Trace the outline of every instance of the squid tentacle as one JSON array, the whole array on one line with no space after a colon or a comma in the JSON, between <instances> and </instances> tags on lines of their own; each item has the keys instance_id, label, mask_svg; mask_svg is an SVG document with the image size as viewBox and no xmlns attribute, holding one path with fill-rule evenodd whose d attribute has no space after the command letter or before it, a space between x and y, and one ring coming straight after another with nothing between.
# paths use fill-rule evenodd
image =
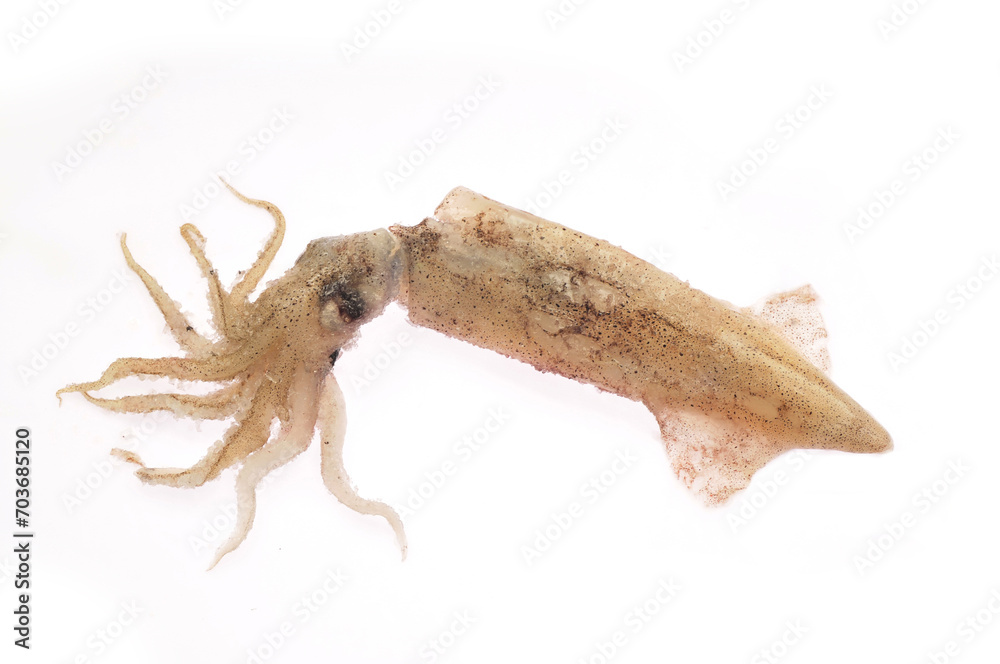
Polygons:
<instances>
[{"instance_id":1,"label":"squid tentacle","mask_svg":"<svg viewBox=\"0 0 1000 664\"><path fill-rule=\"evenodd\" d=\"M139 466L135 475L145 483L181 487L198 487L232 466L240 466L236 478L238 504L237 523L229 540L219 549L212 566L244 540L255 516L256 488L263 477L306 449L318 427L324 434L322 469L325 486L345 505L361 513L384 517L392 526L405 558L406 542L401 519L388 504L359 497L343 466L344 398L330 371L340 349L349 346L362 325L377 316L398 293L400 270L399 241L386 230L314 240L287 273L249 301L281 245L285 231L285 217L274 204L245 196L226 184L237 199L270 212L275 227L249 269L241 273L227 293L205 251L206 239L194 224L183 224L179 230L208 286L208 298L215 341L198 333L156 280L134 260L122 236L122 249L127 264L141 279L186 357L120 358L111 363L97 380L69 385L56 392L80 392L92 403L112 411L137 413L161 411L199 419L234 417L235 421L198 462L188 468L149 467L133 452L117 449L111 453ZM173 392L105 398L90 394L129 376L157 376L180 380L232 383L203 396ZM272 440L271 427L276 419L281 428Z\"/></svg>"},{"instance_id":2,"label":"squid tentacle","mask_svg":"<svg viewBox=\"0 0 1000 664\"><path fill-rule=\"evenodd\" d=\"M234 286L230 294L230 301L234 303L243 303L256 287L274 258L284 238L286 224L284 216L278 207L267 201L248 198L223 180L223 184L238 198L245 203L264 209L270 213L275 223L274 230L252 266Z\"/></svg>"},{"instance_id":3,"label":"squid tentacle","mask_svg":"<svg viewBox=\"0 0 1000 664\"><path fill-rule=\"evenodd\" d=\"M245 407L263 376L262 372L255 372L249 376L239 376L234 383L206 395L194 395L179 393L162 393L143 395L131 395L112 399L96 397L86 392L82 392L83 396L92 403L113 412L130 413L148 413L156 411L168 411L179 417L188 417L194 419L225 419Z\"/></svg>"},{"instance_id":4,"label":"squid tentacle","mask_svg":"<svg viewBox=\"0 0 1000 664\"><path fill-rule=\"evenodd\" d=\"M224 441L217 441L202 459L191 467L185 469L164 467L146 467L137 456L125 459L141 465L135 473L138 478L145 483L155 485L163 485L178 488L190 488L201 486L213 476L213 470L217 467L225 446Z\"/></svg>"},{"instance_id":5,"label":"squid tentacle","mask_svg":"<svg viewBox=\"0 0 1000 664\"><path fill-rule=\"evenodd\" d=\"M169 357L165 358L121 358L112 362L98 380L85 383L72 384L57 390L57 396L67 392L83 392L101 389L123 378L138 375L160 376L182 380L203 381L212 382L230 380L245 372L252 363L260 360L261 353L258 345L247 344L232 353L206 359Z\"/></svg>"},{"instance_id":6,"label":"squid tentacle","mask_svg":"<svg viewBox=\"0 0 1000 664\"><path fill-rule=\"evenodd\" d=\"M121 235L121 248L127 265L141 280L163 316L176 342L186 351L197 354L204 354L211 345L211 341L204 337L195 330L177 304L151 275L135 260L126 244L126 233Z\"/></svg>"},{"instance_id":7,"label":"squid tentacle","mask_svg":"<svg viewBox=\"0 0 1000 664\"><path fill-rule=\"evenodd\" d=\"M225 338L232 338L235 328L236 316L231 307L228 293L223 289L216 270L205 254L204 250L205 238L193 224L184 224L180 229L180 233L187 244L209 286L208 295L213 324L217 332Z\"/></svg>"},{"instance_id":8,"label":"squid tentacle","mask_svg":"<svg viewBox=\"0 0 1000 664\"><path fill-rule=\"evenodd\" d=\"M300 371L291 383L289 409L293 416L284 422L281 430L276 439L248 456L241 467L236 480L237 506L236 522L230 536L224 544L219 547L209 569L213 568L223 557L237 548L245 539L253 523L256 507L256 489L261 480L272 471L284 465L308 448L314 433L317 411L317 396L318 388L316 378L308 371Z\"/></svg>"},{"instance_id":9,"label":"squid tentacle","mask_svg":"<svg viewBox=\"0 0 1000 664\"><path fill-rule=\"evenodd\" d=\"M263 447L269 441L271 424L275 417L282 421L290 419L282 403L288 394L288 385L281 383L271 383L265 380L260 387L244 419L228 431L225 437L226 445L215 472L209 480L223 470L245 459L250 455Z\"/></svg>"},{"instance_id":10,"label":"squid tentacle","mask_svg":"<svg viewBox=\"0 0 1000 664\"><path fill-rule=\"evenodd\" d=\"M361 514L383 517L388 522L395 534L405 561L408 545L402 520L396 511L386 503L362 498L352 484L344 466L343 452L346 430L346 409L342 390L331 372L326 378L320 397L319 416L319 426L322 438L321 455L321 472L324 483L330 492L344 505Z\"/></svg>"},{"instance_id":11,"label":"squid tentacle","mask_svg":"<svg viewBox=\"0 0 1000 664\"><path fill-rule=\"evenodd\" d=\"M267 442L270 424L274 416L274 409L265 400L255 400L248 411L233 425L228 429L221 440L215 443L201 460L187 469L171 468L150 468L137 461L143 467L136 471L136 475L144 482L150 484L159 484L177 487L191 487L200 486L217 476L236 460L242 458ZM252 449L241 454L233 450L242 450L248 447Z\"/></svg>"}]
</instances>

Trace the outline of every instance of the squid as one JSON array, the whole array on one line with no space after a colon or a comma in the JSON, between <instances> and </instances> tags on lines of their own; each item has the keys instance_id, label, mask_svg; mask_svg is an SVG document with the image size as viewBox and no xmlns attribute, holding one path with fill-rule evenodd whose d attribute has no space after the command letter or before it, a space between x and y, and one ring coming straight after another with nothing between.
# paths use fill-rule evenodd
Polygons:
<instances>
[{"instance_id":1,"label":"squid","mask_svg":"<svg viewBox=\"0 0 1000 664\"><path fill-rule=\"evenodd\" d=\"M117 359L95 381L67 385L56 396L75 391L97 406L123 414L162 411L197 419L232 419L232 425L191 468L150 468L134 453L116 448L112 453L139 466L135 474L143 483L196 488L235 466L237 514L232 535L218 550L212 566L244 541L254 521L257 485L271 471L289 462L319 437L323 483L338 500L358 513L383 517L393 530L405 559L407 544L401 518L388 504L360 496L345 470L343 452L346 429L345 402L331 369L342 351L349 348L363 326L395 301L405 308L410 322L644 404L657 421L670 463L681 482L709 505L724 503L772 459L791 449L828 449L865 454L890 451L893 439L870 414L830 380L826 333L813 290L808 285L742 308L710 296L616 246L458 187L448 194L432 216L418 224L313 240L289 270L251 298L283 241L285 218L273 203L246 197L226 184L236 197L271 214L275 228L253 264L227 292L205 252L206 240L192 223L179 229L207 284L214 338L198 333L160 284L133 259L123 233L120 244L127 264L145 285L182 352L183 357ZM156 376L222 385L206 395L163 393L103 398L94 393L127 376Z\"/></svg>"}]
</instances>

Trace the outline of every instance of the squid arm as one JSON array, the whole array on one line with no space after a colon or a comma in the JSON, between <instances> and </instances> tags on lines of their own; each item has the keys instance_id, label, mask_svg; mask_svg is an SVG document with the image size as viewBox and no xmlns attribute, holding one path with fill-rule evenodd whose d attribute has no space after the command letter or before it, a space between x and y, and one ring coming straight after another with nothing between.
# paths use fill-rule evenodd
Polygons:
<instances>
[{"instance_id":1,"label":"squid arm","mask_svg":"<svg viewBox=\"0 0 1000 664\"><path fill-rule=\"evenodd\" d=\"M867 412L829 379L825 331L812 289L807 286L740 308L710 296L618 247L458 187L449 193L433 215L419 224L314 240L287 273L269 284L254 301L249 298L280 246L286 222L274 204L233 194L272 215L276 227L250 271L227 293L206 255L204 236L190 223L180 229L208 286L217 342L195 333L178 307L121 243L127 264L142 279L186 357L116 359L98 380L66 386L57 393L79 392L96 405L118 412L166 411L196 419L233 417L234 424L197 465L187 469L145 467L136 455L116 449L117 455L138 465L141 481L181 487L199 486L237 465L237 525L212 565L245 540L254 519L256 486L266 474L304 451L319 431L322 481L339 501L357 512L387 519L405 556L407 543L400 518L388 504L360 497L345 471L342 448L347 433L343 397L331 369L342 349L393 300L406 308L410 322L644 404L657 420L670 462L680 480L708 504L719 504L747 485L755 472L779 454L796 447L866 453L891 450L891 436ZM207 395L155 394L106 399L91 393L132 374L233 383ZM281 425L273 440L270 433L274 419Z\"/></svg>"}]
</instances>

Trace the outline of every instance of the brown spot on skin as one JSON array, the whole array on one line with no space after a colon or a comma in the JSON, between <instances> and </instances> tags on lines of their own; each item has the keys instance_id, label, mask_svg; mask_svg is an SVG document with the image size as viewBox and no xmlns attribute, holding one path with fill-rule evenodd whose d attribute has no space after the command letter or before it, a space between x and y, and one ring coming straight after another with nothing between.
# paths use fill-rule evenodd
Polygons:
<instances>
[{"instance_id":1,"label":"brown spot on skin","mask_svg":"<svg viewBox=\"0 0 1000 664\"><path fill-rule=\"evenodd\" d=\"M820 371L828 364L823 327L811 288L791 291L744 310L711 297L614 246L457 187L430 218L417 225L313 240L288 272L250 300L282 240L285 220L273 203L237 197L272 214L276 229L255 261L227 293L205 253L205 239L191 223L180 231L209 286L209 301L218 340L201 336L160 286L132 257L122 236L121 243L127 264L141 278L186 357L118 359L96 381L67 386L57 393L80 392L93 403L118 412L166 411L199 419L233 417L233 425L199 463L187 469L145 467L137 455L118 450L118 456L141 466L136 474L145 482L181 487L198 486L237 465L237 526L218 557L236 548L253 524L256 486L265 475L304 450L319 429L323 482L344 504L361 513L382 516L392 525L405 556L406 543L400 519L388 505L359 497L342 466L346 421L342 396L331 371L343 348L349 348L360 328L396 297L407 308L412 322L645 404L655 414L677 476L708 503L722 502L749 482L754 472L777 454L795 447L878 453L892 447L888 433ZM105 399L90 393L133 374L230 383L208 395L158 394ZM280 432L270 437L275 420Z\"/></svg>"},{"instance_id":2,"label":"brown spot on skin","mask_svg":"<svg viewBox=\"0 0 1000 664\"><path fill-rule=\"evenodd\" d=\"M408 258L401 298L412 322L556 373L644 403L658 417L674 463L708 502L718 502L743 486L755 470L782 451L796 447L875 452L891 447L889 435L796 347L826 338L810 291L801 290L773 298L756 310L741 310L705 294L616 247L458 187L449 194L432 217L413 227L394 226L390 230L403 242ZM823 349L809 355L822 365Z\"/></svg>"},{"instance_id":3,"label":"brown spot on skin","mask_svg":"<svg viewBox=\"0 0 1000 664\"><path fill-rule=\"evenodd\" d=\"M127 263L143 281L188 358L125 358L114 361L98 380L65 387L57 393L80 392L93 403L118 412L148 412L164 410L196 419L233 417L235 422L199 463L187 469L145 467L137 455L119 451L120 456L141 465L136 474L145 482L180 487L195 487L218 476L226 468L237 465L237 526L231 539L219 550L219 557L235 548L248 533L255 509L255 487L266 474L304 450L321 418L321 396L336 391L332 375L324 381L342 348L349 347L361 325L376 317L396 294L401 267L397 241L385 230L314 240L287 273L270 284L254 301L249 298L276 252L284 233L284 217L272 203L249 199L233 191L242 200L272 213L276 229L251 269L245 272L231 291L226 293L204 252L204 238L190 223L180 229L209 284L210 301L218 342L199 335L156 281L135 262L121 239ZM233 382L209 395L159 394L103 399L90 393L131 375L154 375L186 380ZM335 477L323 477L330 489L354 507L376 504L359 499L341 467ZM401 527L387 509L375 513L385 516L399 533ZM272 440L270 428L277 419L281 432Z\"/></svg>"}]
</instances>

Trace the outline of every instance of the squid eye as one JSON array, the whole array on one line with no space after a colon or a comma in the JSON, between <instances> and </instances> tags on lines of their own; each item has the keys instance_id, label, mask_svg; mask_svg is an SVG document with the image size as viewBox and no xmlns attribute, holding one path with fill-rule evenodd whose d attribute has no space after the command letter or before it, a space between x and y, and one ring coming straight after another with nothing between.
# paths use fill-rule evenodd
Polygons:
<instances>
[{"instance_id":1,"label":"squid eye","mask_svg":"<svg viewBox=\"0 0 1000 664\"><path fill-rule=\"evenodd\" d=\"M350 323L362 317L367 310L367 306L360 292L346 284L342 279L324 285L320 292L320 305L325 311L331 304L337 307L340 319L345 323Z\"/></svg>"},{"instance_id":2,"label":"squid eye","mask_svg":"<svg viewBox=\"0 0 1000 664\"><path fill-rule=\"evenodd\" d=\"M366 307L365 303L359 292L355 291L345 291L341 296L339 304L340 311L345 322L352 322L364 315Z\"/></svg>"}]
</instances>

